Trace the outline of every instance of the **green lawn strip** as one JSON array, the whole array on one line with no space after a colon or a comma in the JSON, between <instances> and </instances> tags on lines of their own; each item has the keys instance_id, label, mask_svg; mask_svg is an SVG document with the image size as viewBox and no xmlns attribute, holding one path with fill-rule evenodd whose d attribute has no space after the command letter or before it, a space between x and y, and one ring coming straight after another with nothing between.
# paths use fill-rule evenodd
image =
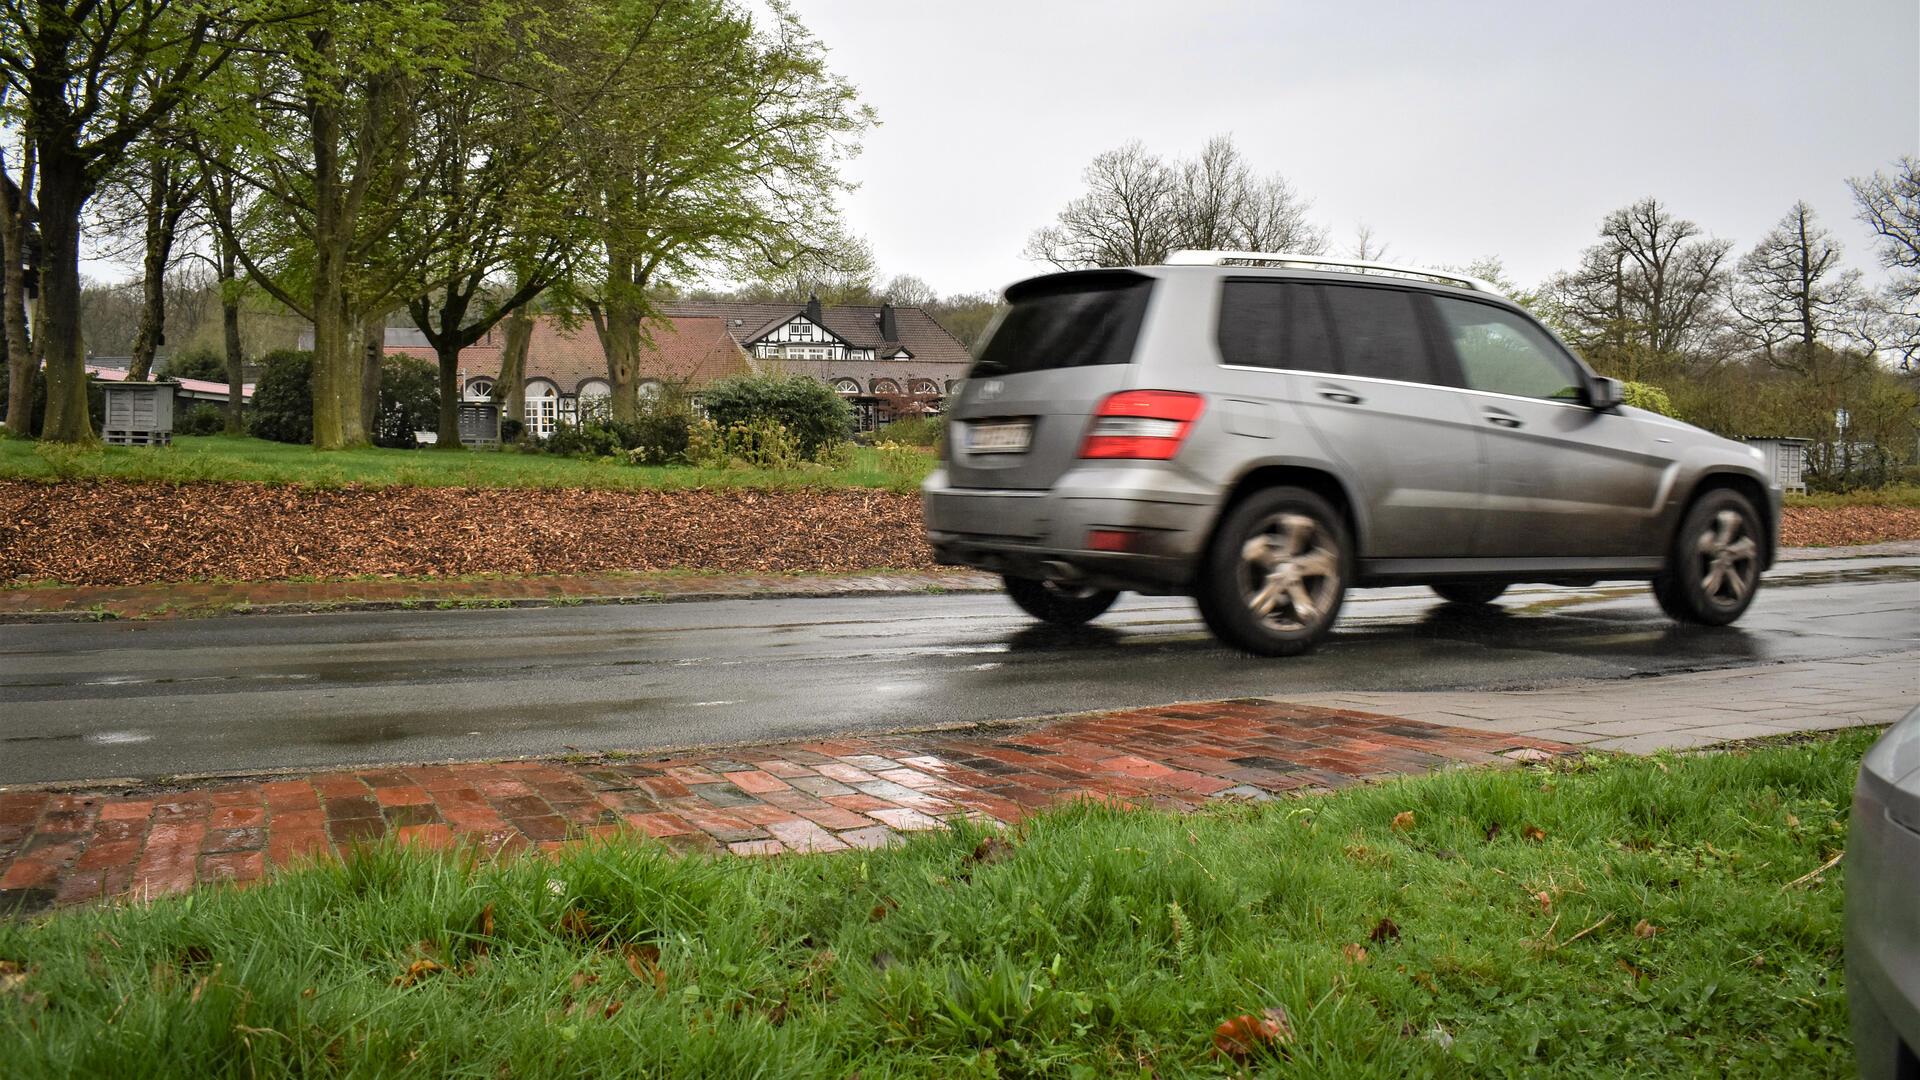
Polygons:
<instances>
[{"instance_id":1,"label":"green lawn strip","mask_svg":"<svg viewBox=\"0 0 1920 1080\"><path fill-rule=\"evenodd\" d=\"M912 492L935 464L930 455L892 453L855 446L850 464L834 469L812 466L792 470L706 469L683 466L635 466L613 460L585 460L518 451L460 451L365 449L322 453L309 447L242 437L177 437L171 447L101 447L77 449L23 440L0 440L0 477L41 480L112 479L163 482L259 482L333 488L349 485L367 486L641 489L730 488L874 488Z\"/></svg>"},{"instance_id":2,"label":"green lawn strip","mask_svg":"<svg viewBox=\"0 0 1920 1080\"><path fill-rule=\"evenodd\" d=\"M1733 754L1587 759L1549 769L1461 770L1317 797L1187 815L1077 805L1032 818L980 861L984 830L920 836L891 851L763 860L674 857L651 842L614 842L501 863L382 850L255 887L1 925L0 1056L9 1075L755 1076L1218 1075L1240 1070L1210 1053L1216 1024L1281 1005L1296 1032L1284 1052L1255 1059L1252 1071L1271 1076L1846 1076L1852 1069L1841 980L1841 870L1790 886L1840 849L1853 771L1873 734L1855 731L1817 742Z\"/></svg>"},{"instance_id":3,"label":"green lawn strip","mask_svg":"<svg viewBox=\"0 0 1920 1080\"><path fill-rule=\"evenodd\" d=\"M1786 507L1830 508L1866 506L1920 507L1920 484L1898 484L1875 490L1863 490L1840 493L1788 494L1785 499Z\"/></svg>"}]
</instances>

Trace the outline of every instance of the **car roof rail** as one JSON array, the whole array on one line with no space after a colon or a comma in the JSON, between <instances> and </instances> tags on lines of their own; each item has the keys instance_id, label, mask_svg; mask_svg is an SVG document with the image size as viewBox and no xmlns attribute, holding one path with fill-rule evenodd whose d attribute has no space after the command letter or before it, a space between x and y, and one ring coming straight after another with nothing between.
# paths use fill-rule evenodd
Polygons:
<instances>
[{"instance_id":1,"label":"car roof rail","mask_svg":"<svg viewBox=\"0 0 1920 1080\"><path fill-rule=\"evenodd\" d=\"M1465 288L1495 296L1505 297L1500 289L1485 280L1453 271L1413 267L1362 260L1309 255L1226 250L1187 250L1172 251L1163 261L1163 265L1265 267L1272 268L1297 268L1389 276L1426 280Z\"/></svg>"}]
</instances>

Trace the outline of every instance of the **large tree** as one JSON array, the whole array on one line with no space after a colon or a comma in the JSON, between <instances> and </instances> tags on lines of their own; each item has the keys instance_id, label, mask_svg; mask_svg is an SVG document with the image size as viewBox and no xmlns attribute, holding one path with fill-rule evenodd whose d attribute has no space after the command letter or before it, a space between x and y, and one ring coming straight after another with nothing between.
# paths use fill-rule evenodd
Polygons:
<instances>
[{"instance_id":1,"label":"large tree","mask_svg":"<svg viewBox=\"0 0 1920 1080\"><path fill-rule=\"evenodd\" d=\"M1082 174L1088 190L1061 210L1055 223L1035 231L1024 249L1025 256L1063 269L1155 264L1179 248L1226 249L1313 255L1326 251L1327 235L1307 218L1308 205L1281 175L1257 175L1227 135L1213 138L1193 160L1170 162L1150 152L1137 140L1097 156Z\"/></svg>"},{"instance_id":2,"label":"large tree","mask_svg":"<svg viewBox=\"0 0 1920 1080\"><path fill-rule=\"evenodd\" d=\"M1841 245L1817 220L1812 207L1800 201L1740 260L1731 298L1737 326L1752 347L1774 365L1821 381L1836 349L1854 339L1863 300L1859 272L1843 267Z\"/></svg>"},{"instance_id":3,"label":"large tree","mask_svg":"<svg viewBox=\"0 0 1920 1080\"><path fill-rule=\"evenodd\" d=\"M253 32L267 0L0 0L0 77L11 91L0 103L35 147L38 172L37 198L43 247L39 327L48 393L43 437L58 441L92 441L79 319L79 245L83 212L103 181L124 165L131 147L199 90Z\"/></svg>"},{"instance_id":4,"label":"large tree","mask_svg":"<svg viewBox=\"0 0 1920 1080\"><path fill-rule=\"evenodd\" d=\"M40 355L29 335L28 294L32 273L28 267L35 171L33 149L29 143L25 150L19 179L14 178L4 154L0 151L0 323L4 323L4 348L8 378L6 425L16 434L30 435L35 383L39 375Z\"/></svg>"},{"instance_id":5,"label":"large tree","mask_svg":"<svg viewBox=\"0 0 1920 1080\"><path fill-rule=\"evenodd\" d=\"M575 158L592 186L588 212L595 230L594 258L577 267L581 291L606 357L613 418L631 420L637 409L638 362L655 287L666 280L789 262L821 249L834 233L834 195L846 186L838 166L874 118L857 100L853 88L826 68L823 48L784 3L769 3L763 22L729 0L594 0L574 19L566 62L589 76L578 83L599 103L591 110L558 103L568 115L577 115Z\"/></svg>"},{"instance_id":6,"label":"large tree","mask_svg":"<svg viewBox=\"0 0 1920 1080\"><path fill-rule=\"evenodd\" d=\"M1731 242L1707 237L1694 222L1677 217L1655 198L1648 197L1606 215L1599 230L1600 242L1584 250L1576 270L1556 276L1545 288L1545 305L1550 316L1586 356L1604 370L1635 382L1683 367L1687 353L1701 346L1720 324L1719 299L1723 294Z\"/></svg>"},{"instance_id":7,"label":"large tree","mask_svg":"<svg viewBox=\"0 0 1920 1080\"><path fill-rule=\"evenodd\" d=\"M1868 328L1876 346L1897 356L1904 367L1912 368L1920 359L1920 157L1908 155L1896 161L1890 173L1877 172L1866 177L1848 180L1856 201L1859 218L1875 231L1880 262L1891 272L1891 278L1879 294Z\"/></svg>"}]
</instances>

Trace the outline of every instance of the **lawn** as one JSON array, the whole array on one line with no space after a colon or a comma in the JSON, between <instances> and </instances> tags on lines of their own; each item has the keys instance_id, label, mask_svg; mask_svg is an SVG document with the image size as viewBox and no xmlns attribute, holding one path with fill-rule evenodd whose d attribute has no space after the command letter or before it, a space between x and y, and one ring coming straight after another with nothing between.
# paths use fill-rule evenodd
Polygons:
<instances>
[{"instance_id":1,"label":"lawn","mask_svg":"<svg viewBox=\"0 0 1920 1080\"><path fill-rule=\"evenodd\" d=\"M1879 489L1866 489L1843 493L1789 494L1785 501L1788 507L1832 508L1861 506L1880 507L1920 507L1920 484L1895 484Z\"/></svg>"},{"instance_id":2,"label":"lawn","mask_svg":"<svg viewBox=\"0 0 1920 1080\"><path fill-rule=\"evenodd\" d=\"M848 465L834 470L816 467L788 471L703 469L681 466L633 466L609 460L583 460L516 451L461 451L364 449L323 453L308 447L244 437L177 437L171 447L104 447L82 450L18 439L0 439L0 477L48 480L111 478L170 482L237 481L297 484L316 487L367 486L636 489L829 487L914 490L935 464L930 454L911 450L883 451L857 446Z\"/></svg>"},{"instance_id":3,"label":"lawn","mask_svg":"<svg viewBox=\"0 0 1920 1080\"><path fill-rule=\"evenodd\" d=\"M1841 870L1801 880L1841 848L1853 770L1873 735L1859 733L1749 752L1655 759L1593 758L1549 768L1456 771L1340 793L1188 816L1082 805L1041 815L1000 839L985 831L925 835L889 851L767 860L672 857L649 841L611 842L506 863L380 850L255 887L0 925L0 1055L8 1075L796 1076L1167 1076L1253 1073L1276 1076L1848 1076L1852 1070L1841 976ZM1217 1026L1282 1008L1290 1033L1252 1039L1247 1063L1215 1053Z\"/></svg>"}]
</instances>

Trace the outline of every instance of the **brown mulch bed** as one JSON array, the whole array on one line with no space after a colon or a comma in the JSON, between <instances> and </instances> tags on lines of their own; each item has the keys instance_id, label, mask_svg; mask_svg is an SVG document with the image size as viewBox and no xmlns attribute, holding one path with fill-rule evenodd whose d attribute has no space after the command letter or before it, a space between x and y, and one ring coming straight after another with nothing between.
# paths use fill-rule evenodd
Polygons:
<instances>
[{"instance_id":1,"label":"brown mulch bed","mask_svg":"<svg viewBox=\"0 0 1920 1080\"><path fill-rule=\"evenodd\" d=\"M1783 511L1780 544L1787 547L1819 547L1861 545L1906 540L1920 540L1920 507L1902 506L1844 506L1840 507L1788 507Z\"/></svg>"},{"instance_id":2,"label":"brown mulch bed","mask_svg":"<svg viewBox=\"0 0 1920 1080\"><path fill-rule=\"evenodd\" d=\"M605 491L544 489L350 488L332 490L240 483L173 485L108 481L51 484L0 480L0 581L56 580L75 585L118 585L211 578L249 580L394 574L408 576L692 569L724 573L834 572L931 567L916 495L872 490L741 490Z\"/></svg>"}]
</instances>

